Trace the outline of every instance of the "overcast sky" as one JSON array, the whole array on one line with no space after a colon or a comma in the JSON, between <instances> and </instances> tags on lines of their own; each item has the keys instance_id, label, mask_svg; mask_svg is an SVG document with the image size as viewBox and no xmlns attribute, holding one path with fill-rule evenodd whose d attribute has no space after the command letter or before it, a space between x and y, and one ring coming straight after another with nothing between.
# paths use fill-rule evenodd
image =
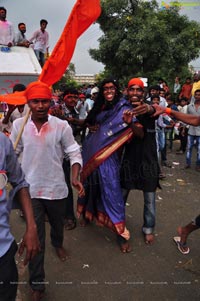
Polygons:
<instances>
[{"instance_id":1,"label":"overcast sky","mask_svg":"<svg viewBox=\"0 0 200 301\"><path fill-rule=\"evenodd\" d=\"M0 0L0 6L4 6L7 10L7 19L13 23L16 33L17 31L17 25L20 21L26 23L27 27L27 37L30 37L33 32L40 27L39 25L40 19L47 19L49 23L47 29L50 35L50 51L54 48L55 44L59 38L72 8L76 2L76 0ZM103 70L103 65L91 59L88 53L89 48L98 48L98 38L102 35L97 24L91 26L78 40L72 61L75 65L76 73L88 74L97 73ZM180 13L187 14L189 18L200 22L200 0L182 0L183 6ZM161 0L157 3L170 5L173 1L168 0L162 1ZM200 69L200 59L194 65ZM197 6L192 6L195 2Z\"/></svg>"}]
</instances>

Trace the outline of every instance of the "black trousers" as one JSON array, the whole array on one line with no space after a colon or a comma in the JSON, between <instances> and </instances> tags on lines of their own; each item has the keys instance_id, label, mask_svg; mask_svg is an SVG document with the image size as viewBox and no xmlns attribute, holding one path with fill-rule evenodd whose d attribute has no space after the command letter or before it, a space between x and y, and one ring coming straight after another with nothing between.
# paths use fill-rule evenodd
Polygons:
<instances>
[{"instance_id":1,"label":"black trousers","mask_svg":"<svg viewBox=\"0 0 200 301\"><path fill-rule=\"evenodd\" d=\"M6 253L5 255L0 258L0 301L15 301L17 291L18 273L15 261L15 256L17 249L17 245L15 241L11 244L11 245L9 249Z\"/></svg>"},{"instance_id":2,"label":"black trousers","mask_svg":"<svg viewBox=\"0 0 200 301\"><path fill-rule=\"evenodd\" d=\"M65 217L66 219L70 219L75 220L74 207L74 203L73 192L70 179L71 174L70 176L71 171L70 162L69 160L64 159L63 164L63 168L65 176L65 180L68 187L68 195L66 199L65 210Z\"/></svg>"},{"instance_id":3,"label":"black trousers","mask_svg":"<svg viewBox=\"0 0 200 301\"><path fill-rule=\"evenodd\" d=\"M35 219L37 227L38 235L41 247L41 251L30 261L29 266L29 281L30 285L33 290L44 291L45 287L45 280L44 282L45 276L44 266L45 244L45 214L47 214L48 218L51 228L50 232L51 240L52 245L56 248L59 248L63 246L64 230L64 215L65 205L66 199L55 200L37 199L32 199L32 205Z\"/></svg>"}]
</instances>

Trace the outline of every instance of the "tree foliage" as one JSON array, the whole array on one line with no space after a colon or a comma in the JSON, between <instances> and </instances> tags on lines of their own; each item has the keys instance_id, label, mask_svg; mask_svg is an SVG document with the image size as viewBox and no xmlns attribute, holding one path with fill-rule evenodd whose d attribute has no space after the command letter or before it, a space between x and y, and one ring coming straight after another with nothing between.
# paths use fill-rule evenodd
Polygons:
<instances>
[{"instance_id":1,"label":"tree foliage","mask_svg":"<svg viewBox=\"0 0 200 301\"><path fill-rule=\"evenodd\" d=\"M194 21L190 21L187 16L179 14L180 5L175 5L163 10L159 8L157 1L127 0L101 0L102 9L102 13L98 21L103 34L99 41L99 49L90 49L90 54L92 58L104 64L106 72L114 75L123 81L127 81L128 78L135 76L147 77L152 81L158 77L162 77L166 79L174 79L175 76L185 76L189 74L188 66L189 62L197 58L200 53L200 24Z\"/></svg>"}]
</instances>

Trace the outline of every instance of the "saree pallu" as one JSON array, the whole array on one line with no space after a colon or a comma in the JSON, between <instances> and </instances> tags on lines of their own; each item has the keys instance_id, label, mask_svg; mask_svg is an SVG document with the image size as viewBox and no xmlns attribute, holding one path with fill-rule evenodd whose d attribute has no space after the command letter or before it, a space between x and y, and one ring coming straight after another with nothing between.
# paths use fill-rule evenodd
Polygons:
<instances>
[{"instance_id":1,"label":"saree pallu","mask_svg":"<svg viewBox=\"0 0 200 301\"><path fill-rule=\"evenodd\" d=\"M77 213L79 217L83 212L85 217L91 221L95 218L98 224L107 226L122 236L126 229L125 226L125 206L122 194L120 182L120 160L117 151L124 143L131 139L133 134L131 129L123 121L122 117L124 111L131 108L129 103L125 99L121 99L111 110L103 111L97 115L97 124L99 124L99 128L95 133L91 133L87 136L83 146L83 168L81 176L85 189L85 197L77 199Z\"/></svg>"}]
</instances>

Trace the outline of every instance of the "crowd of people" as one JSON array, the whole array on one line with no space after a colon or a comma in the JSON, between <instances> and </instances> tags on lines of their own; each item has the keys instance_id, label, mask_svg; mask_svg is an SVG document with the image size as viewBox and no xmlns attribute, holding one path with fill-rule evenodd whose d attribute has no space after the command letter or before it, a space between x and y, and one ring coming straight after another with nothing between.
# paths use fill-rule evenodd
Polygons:
<instances>
[{"instance_id":1,"label":"crowd of people","mask_svg":"<svg viewBox=\"0 0 200 301\"><path fill-rule=\"evenodd\" d=\"M0 265L2 273L0 279L5 285L0 287L0 299L14 301L16 296L18 275L14 258L17 248L15 240L10 231L9 218L12 203L21 202L21 215L27 223L27 229L19 249L20 255L27 249L24 265L29 263L29 282L32 294L32 300L37 301L42 299L45 289L45 270L44 266L45 250L45 219L49 221L51 243L59 259L63 262L68 258L63 242L64 230L73 230L77 225L77 217L83 227L93 221L109 228L114 232L121 252L128 254L131 250L130 240L131 232L126 225L126 204L130 191L136 189L142 191L144 200L142 233L146 244L151 245L155 242L154 230L156 222L156 191L160 186L160 181L166 177L162 170L162 166L171 168L171 164L167 158L167 148L172 151L175 137L180 138L180 149L176 150L177 156L186 153L186 169L191 168L192 152L195 145L198 152L194 170L200 172L200 76L196 73L192 81L189 77L182 86L179 77L175 78L172 92L164 79L159 79L157 83L147 88L141 78L131 78L124 89L120 89L118 81L113 78L104 79L99 86L95 85L83 86L78 89L71 87L64 87L57 97L53 97L51 89L40 81L31 83L26 87L22 84L15 85L12 91L20 93L28 100L26 105L4 105L4 115L0 122L0 179ZM40 64L44 66L44 54L48 53L49 36L46 30L48 22L42 18L40 22L40 29L33 33L31 38L27 40L25 23L18 23L19 33L15 36L12 24L6 20L6 9L0 6L0 44L9 48L15 46L29 47L33 42L33 47ZM189 234L200 227L200 215L183 227L178 228L178 235L173 238L181 254L188 254L190 250L187 244L187 238ZM74 201L73 188L77 190L77 213L74 212ZM14 186L7 198L6 185L8 181Z\"/></svg>"},{"instance_id":2,"label":"crowd of people","mask_svg":"<svg viewBox=\"0 0 200 301\"><path fill-rule=\"evenodd\" d=\"M26 33L26 25L23 21L18 24L18 30L16 34L12 23L6 19L7 14L7 10L3 7L0 7L0 45L5 46L2 51L9 51L11 46L16 46L27 47L27 48L31 45L33 48L36 56L42 68L45 62L45 57L48 57L49 53L49 35L46 29L48 22L47 20L43 19L40 20L40 28L33 33L30 38L27 38Z\"/></svg>"},{"instance_id":3,"label":"crowd of people","mask_svg":"<svg viewBox=\"0 0 200 301\"><path fill-rule=\"evenodd\" d=\"M78 90L73 87L64 89L56 100L52 96L52 92L47 85L40 82L31 83L26 87L20 83L14 87L13 92L17 91L27 98L27 104L22 106L14 106L8 105L4 117L1 121L1 151L4 155L1 159L0 173L1 195L0 209L5 215L9 215L12 200L4 203L6 199L6 184L9 180L14 188L11 196L18 193L22 203L22 215L27 223L27 229L34 228L34 232L26 234L20 248L20 254L27 247L27 256L25 264L29 261L29 281L32 291L32 300L40 300L44 293L45 287L44 283L45 277L44 261L45 251L45 219L49 220L51 241L57 255L61 261L65 261L68 256L63 244L64 230L73 230L76 226L76 215L80 220L80 225L85 226L94 220L97 224L106 226L116 233L116 240L122 252L127 253L131 252L130 239L130 232L126 224L126 203L130 190L136 189L142 191L144 198L143 221L142 230L146 244L152 245L155 239L154 232L156 221L156 206L155 201L156 189L160 187L159 180L164 178L161 169L162 165L171 167L166 157L166 141L169 141L169 150L172 146L174 137L172 130L179 121L180 136L189 125L187 143L181 141L182 153L187 149L186 168L191 167L191 152L195 142L199 147L200 105L200 89L195 90L190 102L181 96L176 91L175 100L174 95L163 91L159 84L145 88L143 81L139 78L132 78L128 83L122 94L118 82L111 77L102 81L99 87L95 85L87 87L83 86ZM10 261L10 266L15 273L7 275L7 280L3 279L9 288L9 281L17 278L16 266L13 260L16 250L16 244L10 232L8 219L1 224L1 250L0 265L8 257ZM199 228L199 215L194 220L184 227L178 227L178 236L173 237L181 254L188 254L190 250L187 244L187 238L190 233ZM9 293L7 300L14 300L16 293L16 287L9 291L5 287L0 294ZM73 187L78 190L77 209L77 215L74 211L74 204ZM198 147L196 166L198 172L200 164ZM166 139L166 132L170 129L169 139ZM14 153L12 146L18 138ZM24 128L20 137L18 137L23 123ZM183 107L188 106L186 110L180 110L179 106ZM10 238L5 243L5 234ZM13 171L16 178L12 178ZM32 241L28 239L32 234ZM20 160L18 165L17 155Z\"/></svg>"}]
</instances>

